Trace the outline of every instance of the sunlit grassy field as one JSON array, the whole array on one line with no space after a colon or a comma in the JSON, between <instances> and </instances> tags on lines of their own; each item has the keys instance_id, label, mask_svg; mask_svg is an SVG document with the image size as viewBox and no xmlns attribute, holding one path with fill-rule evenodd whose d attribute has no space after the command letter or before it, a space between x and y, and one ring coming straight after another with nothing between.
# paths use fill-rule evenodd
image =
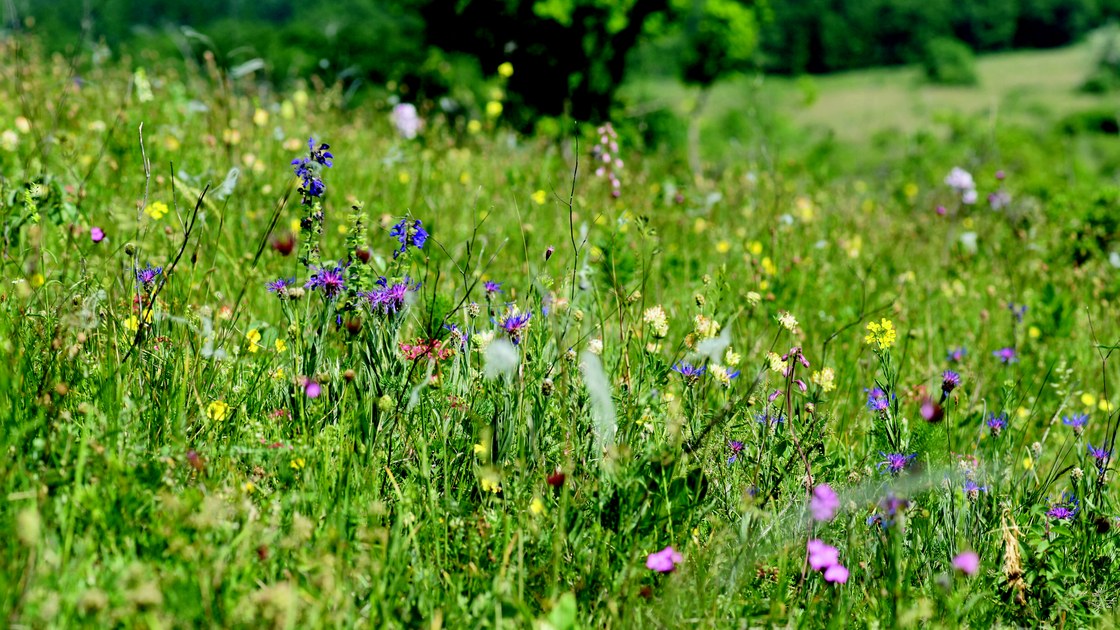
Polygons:
<instances>
[{"instance_id":1,"label":"sunlit grassy field","mask_svg":"<svg viewBox=\"0 0 1120 630\"><path fill-rule=\"evenodd\" d=\"M311 84L276 91L212 67L186 68L140 60L43 59L26 43L5 42L0 109L0 348L0 439L7 459L0 471L0 605L12 627L480 627L1115 626L1120 570L1115 450L1120 228L1115 138L1078 136L988 113L986 102L1029 90L1011 67L1078 64L1082 49L984 59L981 88L967 92L907 88L904 69L818 80L819 98L806 109L782 107L756 89L737 99L756 125L837 125L837 146L785 145L768 132L741 137L736 156L695 175L680 155L648 149L624 117L611 129L587 125L558 137L516 136L497 115L449 119L421 102L417 128L402 107L342 108L341 89ZM1055 92L1036 97L1055 110L1081 102L1048 70ZM925 112L957 110L937 133L924 133ZM898 130L869 148L859 128L881 125ZM711 116L733 99L713 96Z\"/></svg>"}]
</instances>

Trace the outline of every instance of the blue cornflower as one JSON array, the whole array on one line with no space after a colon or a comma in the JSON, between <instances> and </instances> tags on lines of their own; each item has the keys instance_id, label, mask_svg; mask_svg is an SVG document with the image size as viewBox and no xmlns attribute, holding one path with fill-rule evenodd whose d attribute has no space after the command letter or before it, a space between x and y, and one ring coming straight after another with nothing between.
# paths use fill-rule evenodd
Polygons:
<instances>
[{"instance_id":1,"label":"blue cornflower","mask_svg":"<svg viewBox=\"0 0 1120 630\"><path fill-rule=\"evenodd\" d=\"M324 268L320 267L311 277L305 285L305 288L322 291L325 297L329 299L336 297L344 288L345 282L344 273L344 269L341 265L337 265L333 268Z\"/></svg>"},{"instance_id":2,"label":"blue cornflower","mask_svg":"<svg viewBox=\"0 0 1120 630\"><path fill-rule=\"evenodd\" d=\"M960 374L952 370L945 370L942 374L942 383L941 387L942 391L942 400L956 388L960 385L961 381Z\"/></svg>"},{"instance_id":3,"label":"blue cornflower","mask_svg":"<svg viewBox=\"0 0 1120 630\"><path fill-rule=\"evenodd\" d=\"M876 512L871 515L866 521L868 525L877 525L885 529L893 525L898 515L903 512L909 505L909 501L905 499L896 497L892 494L887 494L879 503Z\"/></svg>"},{"instance_id":4,"label":"blue cornflower","mask_svg":"<svg viewBox=\"0 0 1120 630\"><path fill-rule=\"evenodd\" d=\"M963 489L968 499L974 501L978 497L980 492L988 492L988 486L981 486L971 479L966 479Z\"/></svg>"},{"instance_id":5,"label":"blue cornflower","mask_svg":"<svg viewBox=\"0 0 1120 630\"><path fill-rule=\"evenodd\" d=\"M502 293L501 287L501 283L496 282L492 281L485 281L484 284L484 289L488 297L494 294L498 293Z\"/></svg>"},{"instance_id":6,"label":"blue cornflower","mask_svg":"<svg viewBox=\"0 0 1120 630\"><path fill-rule=\"evenodd\" d=\"M780 424L784 421L784 416L780 413L776 415L771 415L769 411L765 411L756 415L756 420L761 424L767 424L771 426L776 426Z\"/></svg>"},{"instance_id":7,"label":"blue cornflower","mask_svg":"<svg viewBox=\"0 0 1120 630\"><path fill-rule=\"evenodd\" d=\"M137 281L142 285L145 290L150 289L156 278L162 273L163 269L162 267L153 267L148 263L144 269L137 269L135 273Z\"/></svg>"},{"instance_id":8,"label":"blue cornflower","mask_svg":"<svg viewBox=\"0 0 1120 630\"><path fill-rule=\"evenodd\" d=\"M740 454L744 447L744 443L740 441L733 441L735 440L729 442L729 447L732 453L728 460L728 463L731 464L735 462Z\"/></svg>"},{"instance_id":9,"label":"blue cornflower","mask_svg":"<svg viewBox=\"0 0 1120 630\"><path fill-rule=\"evenodd\" d=\"M429 233L423 228L421 220L414 220L410 222L407 218L400 220L390 231L390 236L396 238L400 243L400 248L393 253L394 259L405 252L410 244L417 249L422 249L426 241L429 237Z\"/></svg>"},{"instance_id":10,"label":"blue cornflower","mask_svg":"<svg viewBox=\"0 0 1120 630\"><path fill-rule=\"evenodd\" d=\"M1103 472L1111 455L1111 451L1104 449L1104 445L1103 441L1101 447L1094 447L1091 443L1087 445L1087 449L1090 456L1092 456L1099 471Z\"/></svg>"},{"instance_id":11,"label":"blue cornflower","mask_svg":"<svg viewBox=\"0 0 1120 630\"><path fill-rule=\"evenodd\" d=\"M890 399L886 392L880 388L876 387L871 389L864 389L868 395L867 402L868 409L878 412L886 411L890 403Z\"/></svg>"},{"instance_id":12,"label":"blue cornflower","mask_svg":"<svg viewBox=\"0 0 1120 630\"><path fill-rule=\"evenodd\" d=\"M1007 424L1007 418L1006 414L990 414L989 418L986 423L994 437L998 437L1002 430L1006 428Z\"/></svg>"},{"instance_id":13,"label":"blue cornflower","mask_svg":"<svg viewBox=\"0 0 1120 630\"><path fill-rule=\"evenodd\" d=\"M1074 518L1079 510L1079 501L1075 496L1067 492L1063 492L1061 500L1052 504L1046 514L1051 518L1057 520L1070 520Z\"/></svg>"},{"instance_id":14,"label":"blue cornflower","mask_svg":"<svg viewBox=\"0 0 1120 630\"><path fill-rule=\"evenodd\" d=\"M514 307L509 309L505 316L498 322L498 326L509 336L510 340L514 345L518 345L524 332L528 328L532 313L528 311L522 313Z\"/></svg>"},{"instance_id":15,"label":"blue cornflower","mask_svg":"<svg viewBox=\"0 0 1120 630\"><path fill-rule=\"evenodd\" d=\"M889 454L881 451L879 452L885 459L877 464L877 466L881 472L885 472L894 475L898 474L903 470L917 457L917 453L908 455L896 453Z\"/></svg>"},{"instance_id":16,"label":"blue cornflower","mask_svg":"<svg viewBox=\"0 0 1120 630\"><path fill-rule=\"evenodd\" d=\"M1012 314L1015 318L1018 323L1021 323L1025 314L1028 309L1027 305L1021 305L1017 306L1012 302L1008 302L1007 307Z\"/></svg>"},{"instance_id":17,"label":"blue cornflower","mask_svg":"<svg viewBox=\"0 0 1120 630\"><path fill-rule=\"evenodd\" d=\"M401 311L406 304L408 293L419 289L419 283L410 286L410 278L406 277L400 282L390 284L386 278L382 277L375 283L378 287L371 291L361 294L368 302L371 311L387 315L393 315Z\"/></svg>"},{"instance_id":18,"label":"blue cornflower","mask_svg":"<svg viewBox=\"0 0 1120 630\"><path fill-rule=\"evenodd\" d=\"M695 366L686 362L677 362L672 368L672 370L678 372L687 382L696 382L706 370L705 366Z\"/></svg>"},{"instance_id":19,"label":"blue cornflower","mask_svg":"<svg viewBox=\"0 0 1120 630\"><path fill-rule=\"evenodd\" d=\"M949 351L947 357L949 361L954 362L958 362L962 361L964 357L967 353L967 350L963 347L957 347Z\"/></svg>"},{"instance_id":20,"label":"blue cornflower","mask_svg":"<svg viewBox=\"0 0 1120 630\"><path fill-rule=\"evenodd\" d=\"M273 281L266 283L266 287L269 292L274 293L281 297L287 296L289 287L295 283L295 278L286 279L280 278Z\"/></svg>"},{"instance_id":21,"label":"blue cornflower","mask_svg":"<svg viewBox=\"0 0 1120 630\"><path fill-rule=\"evenodd\" d=\"M1017 362L1018 360L1015 348L1011 347L1006 347L992 352L992 354L1004 364L1009 364Z\"/></svg>"},{"instance_id":22,"label":"blue cornflower","mask_svg":"<svg viewBox=\"0 0 1120 630\"><path fill-rule=\"evenodd\" d=\"M1075 414L1071 416L1063 416L1062 420L1063 424L1072 428L1075 434L1079 434L1083 432L1084 428L1087 423L1089 418L1088 414Z\"/></svg>"}]
</instances>

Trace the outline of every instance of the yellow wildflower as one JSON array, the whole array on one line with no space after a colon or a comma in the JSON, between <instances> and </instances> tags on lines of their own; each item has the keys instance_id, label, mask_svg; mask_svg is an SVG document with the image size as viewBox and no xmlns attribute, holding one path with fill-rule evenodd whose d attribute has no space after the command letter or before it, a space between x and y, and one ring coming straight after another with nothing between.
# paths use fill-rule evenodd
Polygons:
<instances>
[{"instance_id":1,"label":"yellow wildflower","mask_svg":"<svg viewBox=\"0 0 1120 630\"><path fill-rule=\"evenodd\" d=\"M821 387L822 392L826 393L836 389L835 380L835 372L832 367L827 367L822 370L814 372L811 377L811 381L815 384Z\"/></svg>"},{"instance_id":2,"label":"yellow wildflower","mask_svg":"<svg viewBox=\"0 0 1120 630\"><path fill-rule=\"evenodd\" d=\"M879 323L873 322L868 323L866 329L868 333L865 338L865 343L869 345L877 345L878 349L883 350L888 349L893 346L896 340L896 332L892 322L884 317Z\"/></svg>"},{"instance_id":3,"label":"yellow wildflower","mask_svg":"<svg viewBox=\"0 0 1120 630\"><path fill-rule=\"evenodd\" d=\"M493 100L486 103L485 109L487 116L493 118L497 118L502 114L503 106L501 102Z\"/></svg>"},{"instance_id":4,"label":"yellow wildflower","mask_svg":"<svg viewBox=\"0 0 1120 630\"><path fill-rule=\"evenodd\" d=\"M251 329L246 334L246 339L250 342L249 349L249 353L256 353L261 347L259 343L261 339L261 333L256 329Z\"/></svg>"},{"instance_id":5,"label":"yellow wildflower","mask_svg":"<svg viewBox=\"0 0 1120 630\"><path fill-rule=\"evenodd\" d=\"M543 190L536 190L531 196L532 201L538 205L543 205L547 200L547 193Z\"/></svg>"},{"instance_id":6,"label":"yellow wildflower","mask_svg":"<svg viewBox=\"0 0 1120 630\"><path fill-rule=\"evenodd\" d=\"M545 512L545 507L543 503L539 497L534 497L530 504L529 509L532 514L539 516Z\"/></svg>"},{"instance_id":7,"label":"yellow wildflower","mask_svg":"<svg viewBox=\"0 0 1120 630\"><path fill-rule=\"evenodd\" d=\"M275 346L276 352L283 352L287 349L286 342L282 339L275 339Z\"/></svg>"},{"instance_id":8,"label":"yellow wildflower","mask_svg":"<svg viewBox=\"0 0 1120 630\"><path fill-rule=\"evenodd\" d=\"M230 408L228 404L219 400L211 402L208 406L206 412L208 418L217 422L224 420L229 414Z\"/></svg>"},{"instance_id":9,"label":"yellow wildflower","mask_svg":"<svg viewBox=\"0 0 1120 630\"><path fill-rule=\"evenodd\" d=\"M146 206L144 212L153 219L159 220L169 212L168 206L164 203L160 201L156 201Z\"/></svg>"},{"instance_id":10,"label":"yellow wildflower","mask_svg":"<svg viewBox=\"0 0 1120 630\"><path fill-rule=\"evenodd\" d=\"M512 76L514 71L512 64L509 62L504 62L499 65L497 70L499 75L504 78L508 78Z\"/></svg>"},{"instance_id":11,"label":"yellow wildflower","mask_svg":"<svg viewBox=\"0 0 1120 630\"><path fill-rule=\"evenodd\" d=\"M291 469L297 471L301 470L306 466L304 458L296 458L291 461L290 465Z\"/></svg>"}]
</instances>

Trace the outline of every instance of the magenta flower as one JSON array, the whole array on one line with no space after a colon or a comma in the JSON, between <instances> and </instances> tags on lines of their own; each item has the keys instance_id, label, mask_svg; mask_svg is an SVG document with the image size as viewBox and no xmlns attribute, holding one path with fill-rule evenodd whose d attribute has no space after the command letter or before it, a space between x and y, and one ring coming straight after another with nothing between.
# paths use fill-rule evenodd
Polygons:
<instances>
[{"instance_id":1,"label":"magenta flower","mask_svg":"<svg viewBox=\"0 0 1120 630\"><path fill-rule=\"evenodd\" d=\"M952 565L954 568L970 576L977 575L979 568L979 555L974 551L967 551L959 554L953 558Z\"/></svg>"},{"instance_id":2,"label":"magenta flower","mask_svg":"<svg viewBox=\"0 0 1120 630\"><path fill-rule=\"evenodd\" d=\"M849 570L838 561L838 550L834 547L827 545L819 539L808 540L807 548L809 555L809 565L816 571L823 571L825 580L831 583L846 583L849 576Z\"/></svg>"},{"instance_id":3,"label":"magenta flower","mask_svg":"<svg viewBox=\"0 0 1120 630\"><path fill-rule=\"evenodd\" d=\"M807 548L809 555L809 563L813 570L820 571L834 565L839 564L838 559L838 550L834 547L827 545L820 539L813 539L808 541Z\"/></svg>"},{"instance_id":4,"label":"magenta flower","mask_svg":"<svg viewBox=\"0 0 1120 630\"><path fill-rule=\"evenodd\" d=\"M101 227L92 227L90 230L90 236L93 243L99 243L105 238L105 234Z\"/></svg>"},{"instance_id":5,"label":"magenta flower","mask_svg":"<svg viewBox=\"0 0 1120 630\"><path fill-rule=\"evenodd\" d=\"M321 386L316 381L312 380L308 380L305 385L305 393L308 398L313 399L317 398L321 393Z\"/></svg>"},{"instance_id":6,"label":"magenta flower","mask_svg":"<svg viewBox=\"0 0 1120 630\"><path fill-rule=\"evenodd\" d=\"M646 567L654 571L662 573L672 572L677 564L681 563L683 557L669 545L663 550L649 554L646 561Z\"/></svg>"},{"instance_id":7,"label":"magenta flower","mask_svg":"<svg viewBox=\"0 0 1120 630\"><path fill-rule=\"evenodd\" d=\"M1004 364L1010 364L1018 361L1016 350L1012 347L1006 347L992 352L992 354Z\"/></svg>"},{"instance_id":8,"label":"magenta flower","mask_svg":"<svg viewBox=\"0 0 1120 630\"><path fill-rule=\"evenodd\" d=\"M810 501L810 509L813 519L817 521L829 521L833 519L840 506L839 498L828 484L820 484L814 488L812 497Z\"/></svg>"},{"instance_id":9,"label":"magenta flower","mask_svg":"<svg viewBox=\"0 0 1120 630\"><path fill-rule=\"evenodd\" d=\"M827 582L834 583L838 583L842 584L847 582L849 575L849 570L841 564L835 564L824 571L824 578Z\"/></svg>"}]
</instances>

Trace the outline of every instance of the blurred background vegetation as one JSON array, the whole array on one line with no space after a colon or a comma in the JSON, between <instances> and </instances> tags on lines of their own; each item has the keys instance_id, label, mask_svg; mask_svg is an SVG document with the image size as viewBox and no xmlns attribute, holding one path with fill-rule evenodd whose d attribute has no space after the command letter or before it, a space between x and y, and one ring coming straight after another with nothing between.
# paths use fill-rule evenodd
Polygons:
<instances>
[{"instance_id":1,"label":"blurred background vegetation","mask_svg":"<svg viewBox=\"0 0 1120 630\"><path fill-rule=\"evenodd\" d=\"M454 125L495 116L519 130L554 135L568 128L567 121L612 121L632 140L687 151L693 170L699 169L701 145L707 160L727 152L741 135L823 125L823 137L870 138L878 131L912 131L941 110L974 115L996 110L1012 118L1024 111L1054 114L1047 127L1108 132L1116 126L1116 108L1100 97L1120 88L1120 30L1111 24L1120 16L1120 0L829 0L501 0L11 0L4 4L6 29L32 33L46 50L72 56L79 75L83 65L121 58L139 68L154 62L211 65L267 89L303 85L339 87L343 107L416 102L424 116L437 114Z\"/></svg>"}]
</instances>

